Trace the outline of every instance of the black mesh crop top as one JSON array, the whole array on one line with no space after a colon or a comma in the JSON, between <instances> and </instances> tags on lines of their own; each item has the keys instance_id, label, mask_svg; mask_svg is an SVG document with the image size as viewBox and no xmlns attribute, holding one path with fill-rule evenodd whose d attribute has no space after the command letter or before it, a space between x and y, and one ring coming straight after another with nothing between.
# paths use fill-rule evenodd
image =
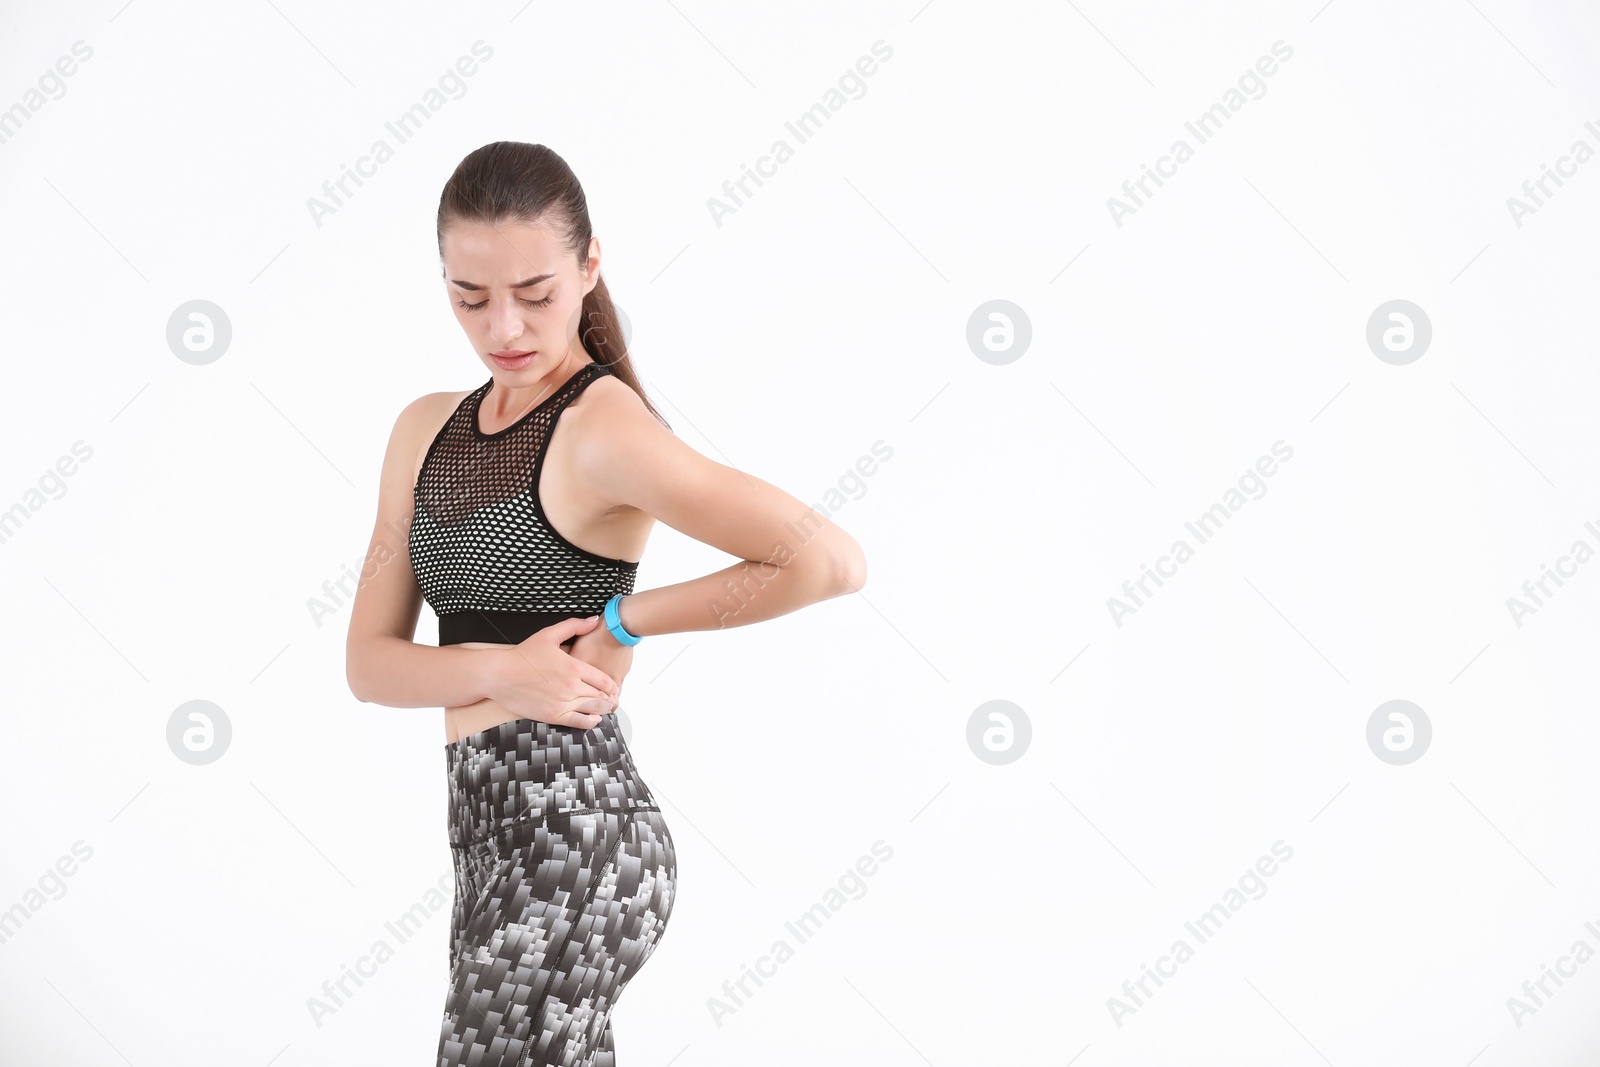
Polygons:
<instances>
[{"instance_id":1,"label":"black mesh crop top","mask_svg":"<svg viewBox=\"0 0 1600 1067\"><path fill-rule=\"evenodd\" d=\"M555 392L507 428L492 434L482 432L477 411L494 378L465 397L442 427L425 456L414 490L414 510L407 541L413 570L424 598L438 616L440 646L472 641L514 644L554 622L600 613L612 595L632 593L638 562L603 557L574 545L555 530L546 517L537 490L549 437L563 409L594 379L610 370L592 361L570 376Z\"/></svg>"}]
</instances>

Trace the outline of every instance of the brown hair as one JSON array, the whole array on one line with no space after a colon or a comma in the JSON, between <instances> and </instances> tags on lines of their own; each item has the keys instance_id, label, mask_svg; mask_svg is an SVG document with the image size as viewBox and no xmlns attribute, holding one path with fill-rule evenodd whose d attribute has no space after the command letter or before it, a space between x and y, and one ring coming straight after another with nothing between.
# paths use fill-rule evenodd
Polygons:
<instances>
[{"instance_id":1,"label":"brown hair","mask_svg":"<svg viewBox=\"0 0 1600 1067\"><path fill-rule=\"evenodd\" d=\"M445 184L439 204L436 226L442 259L444 231L448 223L459 220L493 225L506 221L544 224L561 236L567 249L577 257L580 267L587 269L592 227L582 186L564 159L545 145L501 140L481 147L466 155ZM590 356L631 387L656 419L667 422L647 397L631 363L618 316L602 274L582 302L579 339Z\"/></svg>"}]
</instances>

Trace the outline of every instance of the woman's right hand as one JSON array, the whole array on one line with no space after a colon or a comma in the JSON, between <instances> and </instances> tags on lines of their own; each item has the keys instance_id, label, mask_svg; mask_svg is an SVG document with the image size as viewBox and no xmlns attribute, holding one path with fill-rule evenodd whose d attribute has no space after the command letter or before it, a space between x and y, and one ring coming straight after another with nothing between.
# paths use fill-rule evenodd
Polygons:
<instances>
[{"instance_id":1,"label":"woman's right hand","mask_svg":"<svg viewBox=\"0 0 1600 1067\"><path fill-rule=\"evenodd\" d=\"M612 677L593 665L572 656L563 646L579 635L587 633L600 623L599 616L569 619L541 629L522 642L499 653L492 677L492 698L518 717L587 730L616 709L621 687Z\"/></svg>"}]
</instances>

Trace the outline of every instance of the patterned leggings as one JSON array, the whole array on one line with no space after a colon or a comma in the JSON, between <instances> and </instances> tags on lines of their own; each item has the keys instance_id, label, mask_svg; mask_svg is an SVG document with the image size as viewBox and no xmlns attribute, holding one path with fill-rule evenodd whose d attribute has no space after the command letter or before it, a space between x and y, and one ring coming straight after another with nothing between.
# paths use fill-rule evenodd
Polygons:
<instances>
[{"instance_id":1,"label":"patterned leggings","mask_svg":"<svg viewBox=\"0 0 1600 1067\"><path fill-rule=\"evenodd\" d=\"M637 780L620 739L605 725L586 732L566 728L564 740L579 739L590 757L610 752L612 760L580 765L577 774L550 774L549 762L536 774L529 760L515 758L518 742L527 752L530 731L563 732L563 728L523 720L451 744L452 840L457 888L451 929L452 975L438 1052L438 1067L615 1067L611 1014L623 988L659 945L672 907L676 882L676 850L659 809ZM565 795L589 801L586 808L552 801L551 783L578 787Z\"/></svg>"}]
</instances>

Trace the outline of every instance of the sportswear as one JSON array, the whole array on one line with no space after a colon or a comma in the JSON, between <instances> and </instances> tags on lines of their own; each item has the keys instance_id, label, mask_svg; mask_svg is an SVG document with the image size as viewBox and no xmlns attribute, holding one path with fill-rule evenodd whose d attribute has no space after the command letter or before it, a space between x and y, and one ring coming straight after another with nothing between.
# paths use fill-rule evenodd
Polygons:
<instances>
[{"instance_id":1,"label":"sportswear","mask_svg":"<svg viewBox=\"0 0 1600 1067\"><path fill-rule=\"evenodd\" d=\"M638 562L602 556L576 546L554 529L544 511L537 489L549 438L561 413L588 385L610 369L591 361L574 373L548 397L509 426L492 434L482 432L478 410L493 384L493 378L467 395L438 432L424 460L413 491L413 519L407 541L413 570L421 594L438 617L440 646L472 641L516 644L542 628L565 619L600 614L613 594L633 592Z\"/></svg>"},{"instance_id":2,"label":"sportswear","mask_svg":"<svg viewBox=\"0 0 1600 1067\"><path fill-rule=\"evenodd\" d=\"M625 985L659 945L672 909L677 881L676 849L654 797L638 773L613 713L588 730L520 718L447 743L448 828L456 885L450 932L451 977L438 1048L437 1067L614 1067L612 1010ZM592 362L580 368L543 401L502 431L483 433L477 415L493 379L463 398L432 442L415 485L413 517L407 541L417 585L439 618L440 646L477 640L511 645L560 620L601 614L612 595L632 592L638 563L589 553L553 529L536 492L550 438L565 407L608 368Z\"/></svg>"}]
</instances>

